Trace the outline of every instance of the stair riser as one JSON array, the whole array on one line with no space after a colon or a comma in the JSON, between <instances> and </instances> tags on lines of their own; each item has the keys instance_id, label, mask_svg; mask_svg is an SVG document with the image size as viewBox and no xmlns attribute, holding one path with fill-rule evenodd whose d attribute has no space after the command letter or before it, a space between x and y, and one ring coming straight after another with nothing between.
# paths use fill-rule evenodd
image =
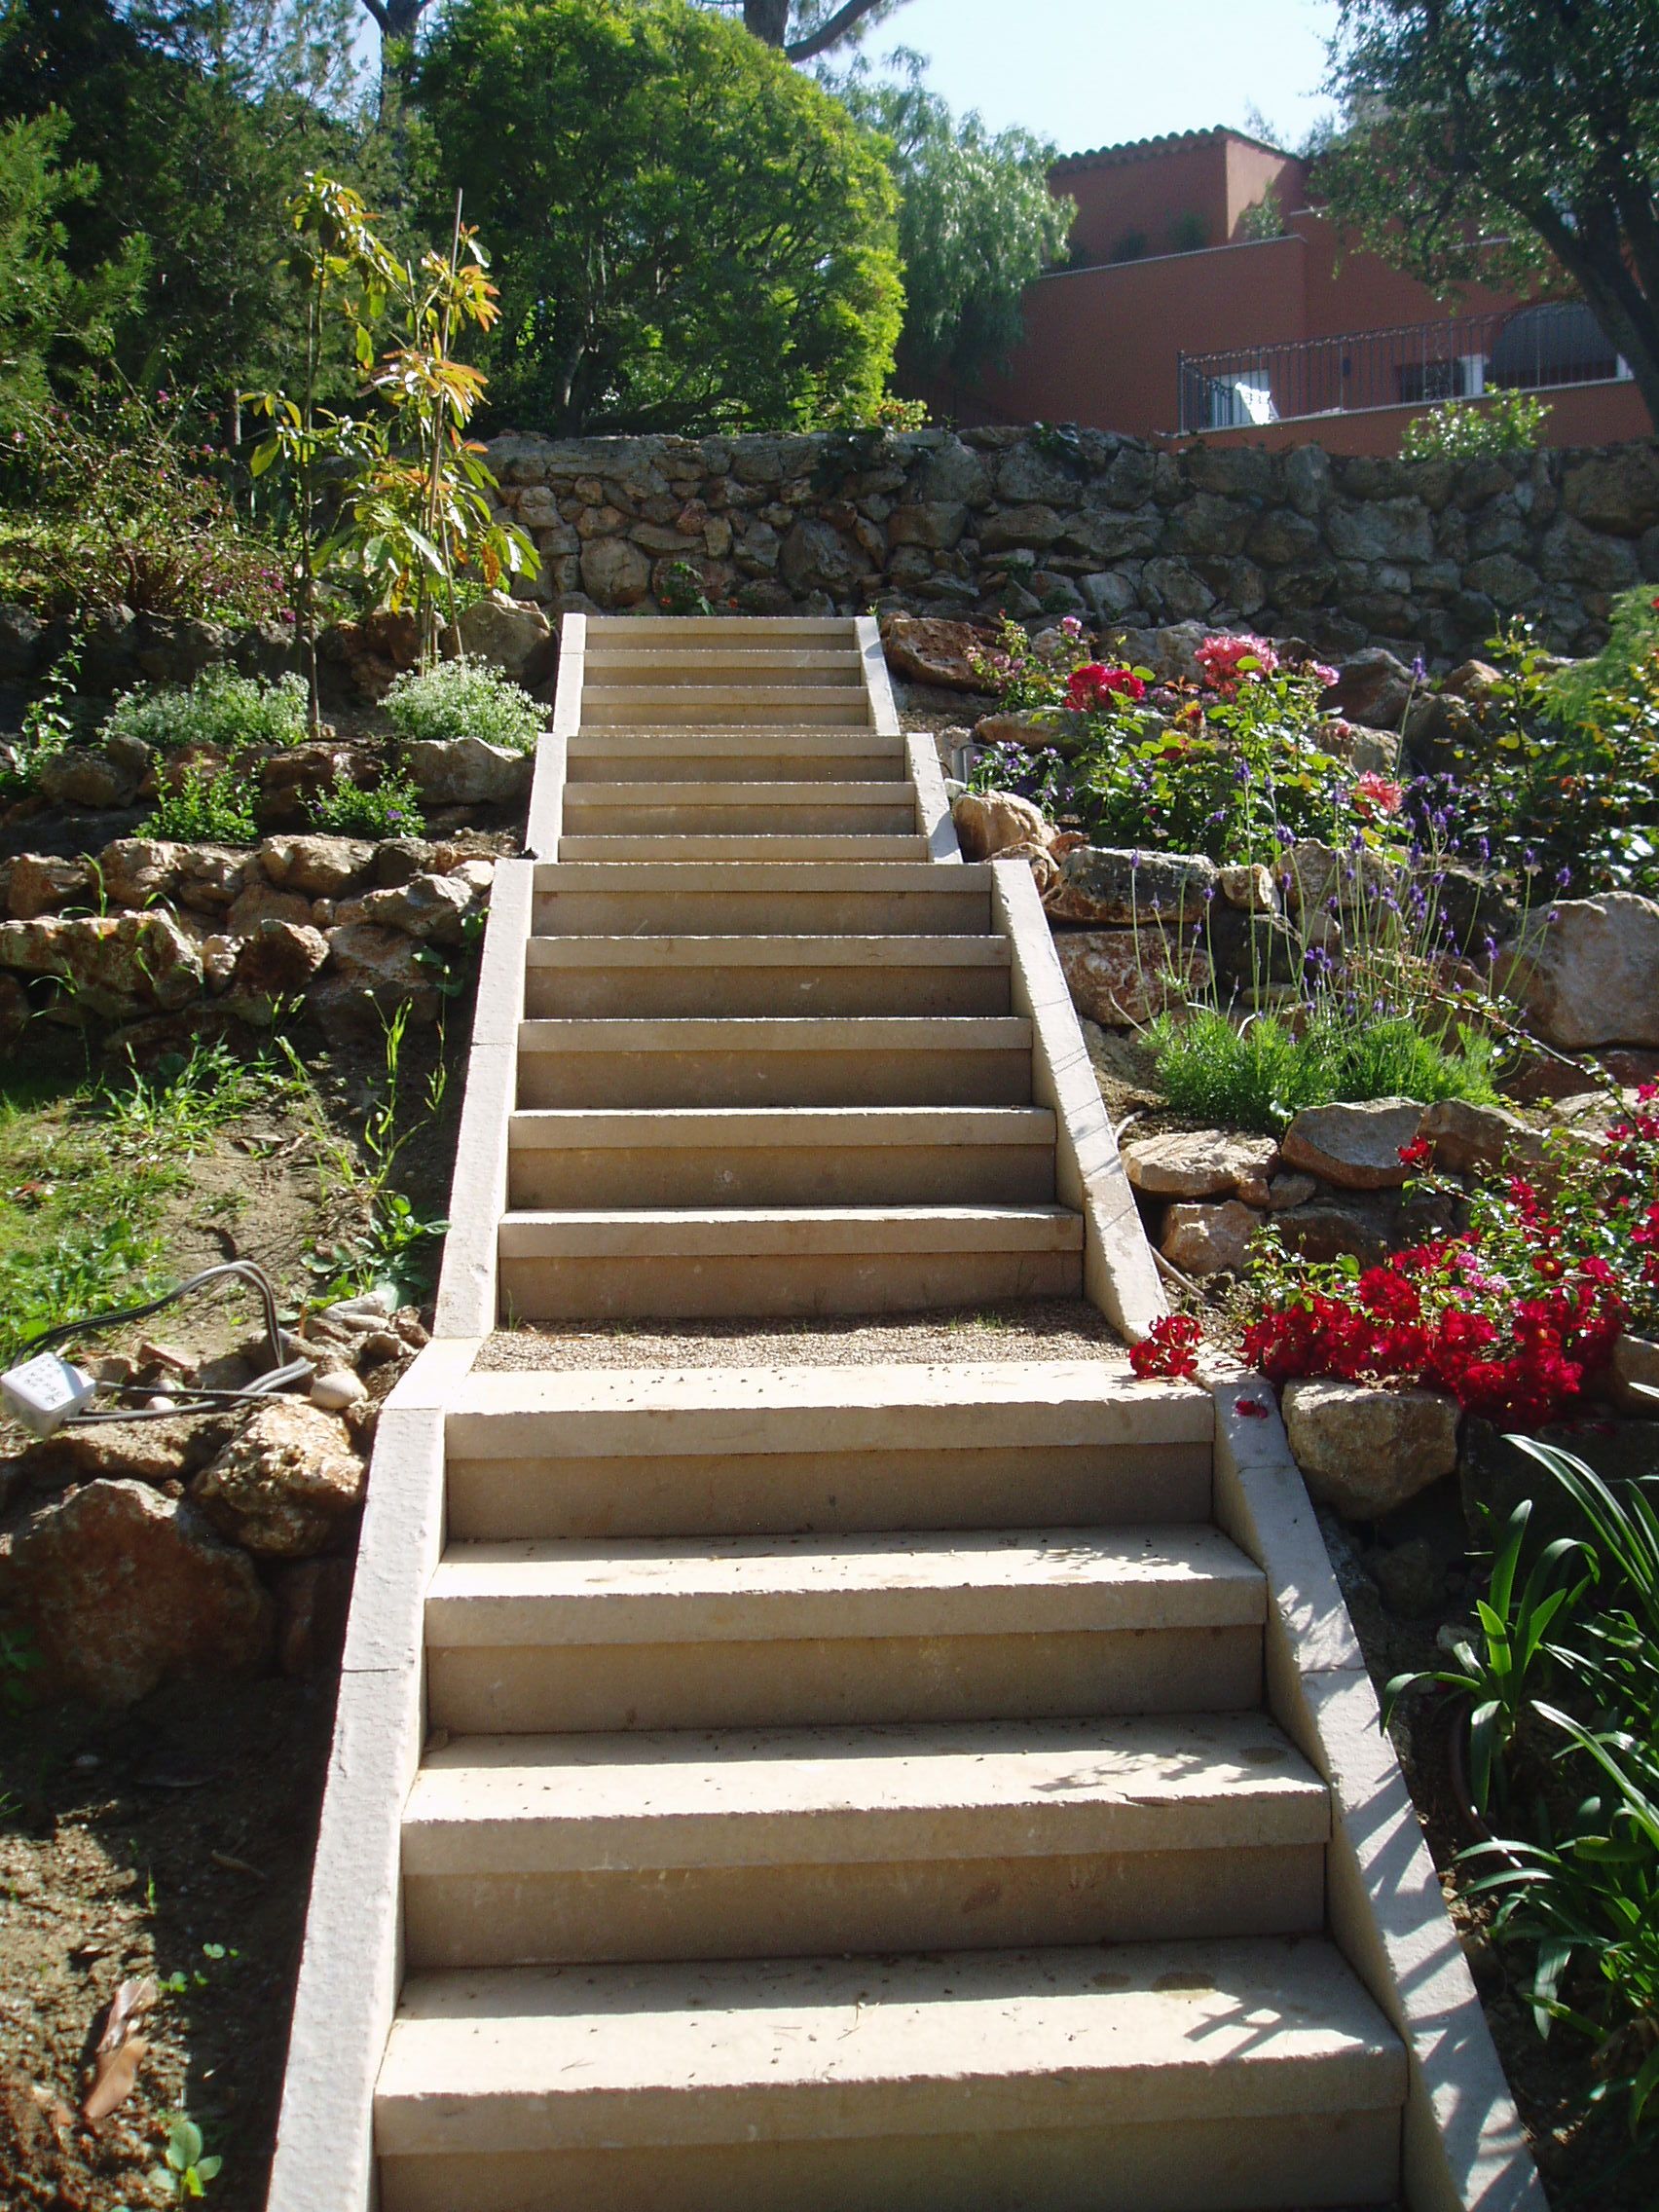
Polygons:
<instances>
[{"instance_id":1,"label":"stair riser","mask_svg":"<svg viewBox=\"0 0 1659 2212\"><path fill-rule=\"evenodd\" d=\"M646 863L669 861L774 861L801 863L846 861L894 862L926 862L928 854L927 840L914 830L913 821L901 835L875 835L860 830L832 835L735 834L694 834L685 830L655 835L629 833L618 835L563 834L557 856L566 862Z\"/></svg>"},{"instance_id":2,"label":"stair riser","mask_svg":"<svg viewBox=\"0 0 1659 2212\"><path fill-rule=\"evenodd\" d=\"M509 1161L509 1206L526 1209L815 1207L944 1204L1052 1204L1056 1193L1052 1146L860 1146L843 1148L785 1147L651 1147L641 1149L514 1149Z\"/></svg>"},{"instance_id":3,"label":"stair riser","mask_svg":"<svg viewBox=\"0 0 1659 2212\"><path fill-rule=\"evenodd\" d=\"M1030 2083L1028 2122L1006 2132L975 2129L978 2084L953 2083L919 2097L914 2134L847 2140L674 2144L645 2150L492 2152L492 2114L481 2107L474 2122L478 2148L451 2157L381 2158L382 2212L546 2212L578 2205L585 2212L733 2212L734 2207L787 2206L791 2212L1283 2212L1284 2207L1386 2205L1395 2201L1399 2183L1399 2111L1320 2112L1309 2118L1243 2115L1213 2119L1171 2116L1144 2124L1088 2125L1096 2086L1085 2076L1070 2084Z\"/></svg>"},{"instance_id":4,"label":"stair riser","mask_svg":"<svg viewBox=\"0 0 1659 2212\"><path fill-rule=\"evenodd\" d=\"M1029 1050L895 1050L892 1046L879 1050L648 1051L523 1051L519 1062L518 1105L522 1108L793 1107L1029 1106L1033 1094Z\"/></svg>"},{"instance_id":5,"label":"stair riser","mask_svg":"<svg viewBox=\"0 0 1659 2212\"><path fill-rule=\"evenodd\" d=\"M813 749L813 739L803 734L798 752L785 748L736 753L681 752L674 749L681 740L667 734L648 751L571 751L567 783L577 788L596 783L674 783L891 782L896 790L908 789L907 768L901 749L844 752ZM627 742L637 747L651 742L634 733ZM872 748L884 744L871 735Z\"/></svg>"},{"instance_id":6,"label":"stair riser","mask_svg":"<svg viewBox=\"0 0 1659 2212\"><path fill-rule=\"evenodd\" d=\"M754 798L698 805L681 800L595 805L571 804L568 795L565 818L567 832L579 835L701 834L906 834L916 830L916 808L907 786L895 785L893 798L877 803L851 803L829 798L817 804L807 800L769 804L758 789Z\"/></svg>"},{"instance_id":7,"label":"stair riser","mask_svg":"<svg viewBox=\"0 0 1659 2212\"><path fill-rule=\"evenodd\" d=\"M756 656L740 667L715 655L653 655L646 661L633 661L601 652L585 658L583 693L584 722L592 706L650 699L667 690L711 687L729 693L738 683L774 693L791 690L843 689L853 695L863 695L863 669L856 656L836 654L808 660L787 654Z\"/></svg>"},{"instance_id":8,"label":"stair riser","mask_svg":"<svg viewBox=\"0 0 1659 2212\"><path fill-rule=\"evenodd\" d=\"M532 967L527 971L525 1014L533 1017L718 1017L1007 1016L1013 1012L1009 971L993 967L625 967L608 965L584 969Z\"/></svg>"},{"instance_id":9,"label":"stair riser","mask_svg":"<svg viewBox=\"0 0 1659 2212\"><path fill-rule=\"evenodd\" d=\"M465 1733L586 1732L632 1729L792 1726L1247 1710L1260 1702L1263 1638L1259 1626L1043 1634L584 1645L431 1646L426 1653L431 1724Z\"/></svg>"},{"instance_id":10,"label":"stair riser","mask_svg":"<svg viewBox=\"0 0 1659 2212\"><path fill-rule=\"evenodd\" d=\"M802 1317L825 1314L916 1311L1009 1299L1080 1297L1082 1293L1082 1256L1078 1253L967 1252L709 1256L661 1255L550 1260L502 1258L498 1269L500 1309L504 1324L564 1319L671 1319Z\"/></svg>"},{"instance_id":11,"label":"stair riser","mask_svg":"<svg viewBox=\"0 0 1659 2212\"><path fill-rule=\"evenodd\" d=\"M764 693L735 696L728 690L709 685L686 688L693 695L675 698L665 692L647 696L618 694L608 699L583 700L583 730L594 735L609 729L695 729L707 726L772 728L784 724L802 729L821 728L843 729L868 720L862 694L850 688L823 690L781 686Z\"/></svg>"},{"instance_id":12,"label":"stair riser","mask_svg":"<svg viewBox=\"0 0 1659 2212\"><path fill-rule=\"evenodd\" d=\"M1312 1934L1324 1921L1324 1852L1318 1844L1204 1850L1199 1833L1181 1851L950 1859L944 1862L769 1865L486 1876L406 1874L403 1893L406 1952L414 1968L785 1957L1231 1936Z\"/></svg>"},{"instance_id":13,"label":"stair riser","mask_svg":"<svg viewBox=\"0 0 1659 2212\"><path fill-rule=\"evenodd\" d=\"M736 1456L611 1456L581 1458L451 1458L448 1474L448 1527L457 1542L613 1536L778 1534L937 1530L1155 1525L1204 1521L1212 1509L1209 1446L1155 1443L1051 1447L756 1454Z\"/></svg>"},{"instance_id":14,"label":"stair riser","mask_svg":"<svg viewBox=\"0 0 1659 2212\"><path fill-rule=\"evenodd\" d=\"M798 936L877 934L983 936L990 931L989 895L979 890L815 892L810 890L657 892L619 886L615 889L543 892L535 899L535 935L667 936Z\"/></svg>"}]
</instances>

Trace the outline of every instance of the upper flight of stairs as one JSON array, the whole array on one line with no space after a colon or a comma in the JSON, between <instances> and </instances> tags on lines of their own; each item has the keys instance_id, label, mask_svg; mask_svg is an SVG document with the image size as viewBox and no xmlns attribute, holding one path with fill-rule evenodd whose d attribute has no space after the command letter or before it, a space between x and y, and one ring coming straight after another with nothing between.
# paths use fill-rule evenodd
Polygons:
<instances>
[{"instance_id":1,"label":"upper flight of stairs","mask_svg":"<svg viewBox=\"0 0 1659 2212\"><path fill-rule=\"evenodd\" d=\"M575 1317L788 1315L941 1306L1081 1291L1085 1225L1055 1198L1053 1115L1034 1105L1031 1022L1013 1012L1009 941L993 930L989 869L929 857L940 836L862 629L849 621L610 620L586 623L580 726L569 739L557 856L537 868L499 1257L502 1309L523 1322Z\"/></svg>"}]
</instances>

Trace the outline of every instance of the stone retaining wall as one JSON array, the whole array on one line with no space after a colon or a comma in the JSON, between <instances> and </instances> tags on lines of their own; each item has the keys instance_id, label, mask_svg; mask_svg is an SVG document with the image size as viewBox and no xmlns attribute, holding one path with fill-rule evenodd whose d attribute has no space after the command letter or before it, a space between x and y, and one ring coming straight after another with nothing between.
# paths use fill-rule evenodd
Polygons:
<instances>
[{"instance_id":1,"label":"stone retaining wall","mask_svg":"<svg viewBox=\"0 0 1659 2212\"><path fill-rule=\"evenodd\" d=\"M686 589L751 613L846 612L892 605L941 614L1065 613L1136 627L1195 618L1302 637L1333 658L1379 641L1442 661L1463 657L1510 614L1534 617L1555 649L1583 653L1602 643L1610 595L1659 572L1659 444L1534 454L1460 464L1331 457L1315 446L1278 455L1255 449L1164 451L1114 434L1035 427L889 434L555 440L528 434L501 435L489 449L508 512L535 537L545 565L533 589L547 602L607 609L683 608Z\"/></svg>"}]
</instances>

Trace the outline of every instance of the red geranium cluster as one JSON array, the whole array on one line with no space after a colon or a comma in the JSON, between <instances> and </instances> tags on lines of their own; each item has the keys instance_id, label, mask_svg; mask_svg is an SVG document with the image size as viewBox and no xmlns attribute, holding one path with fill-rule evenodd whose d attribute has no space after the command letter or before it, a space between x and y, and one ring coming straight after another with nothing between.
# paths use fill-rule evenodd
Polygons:
<instances>
[{"instance_id":1,"label":"red geranium cluster","mask_svg":"<svg viewBox=\"0 0 1659 2212\"><path fill-rule=\"evenodd\" d=\"M1064 700L1066 708L1079 714L1105 708L1117 697L1136 703L1145 697L1146 682L1125 667L1089 663L1078 667L1069 678Z\"/></svg>"},{"instance_id":2,"label":"red geranium cluster","mask_svg":"<svg viewBox=\"0 0 1659 2212\"><path fill-rule=\"evenodd\" d=\"M1264 678L1276 672L1279 664L1276 651L1267 641L1250 634L1213 636L1204 640L1193 655L1205 684L1226 699L1235 697L1239 684L1246 677Z\"/></svg>"},{"instance_id":3,"label":"red geranium cluster","mask_svg":"<svg viewBox=\"0 0 1659 2212\"><path fill-rule=\"evenodd\" d=\"M1200 1323L1187 1314L1164 1315L1154 1324L1148 1337L1132 1346L1129 1355L1131 1369L1138 1379L1192 1379L1197 1375L1198 1352L1201 1338Z\"/></svg>"},{"instance_id":4,"label":"red geranium cluster","mask_svg":"<svg viewBox=\"0 0 1659 2212\"><path fill-rule=\"evenodd\" d=\"M1485 1202L1469 1232L1402 1252L1351 1278L1324 1269L1309 1287L1273 1296L1244 1334L1243 1355L1275 1382L1323 1374L1353 1381L1397 1381L1447 1390L1467 1410L1509 1427L1534 1430L1562 1418L1580 1393L1587 1378L1604 1367L1631 1312L1617 1272L1606 1256L1572 1247L1530 1183L1512 1177L1501 1203ZM1659 1237L1658 1205L1651 1225Z\"/></svg>"}]
</instances>

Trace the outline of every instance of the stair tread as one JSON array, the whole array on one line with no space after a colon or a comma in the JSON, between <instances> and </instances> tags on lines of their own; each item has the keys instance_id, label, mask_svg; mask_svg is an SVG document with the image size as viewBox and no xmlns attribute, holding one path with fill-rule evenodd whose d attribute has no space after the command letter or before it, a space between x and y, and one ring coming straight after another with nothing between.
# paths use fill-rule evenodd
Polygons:
<instances>
[{"instance_id":1,"label":"stair tread","mask_svg":"<svg viewBox=\"0 0 1659 2212\"><path fill-rule=\"evenodd\" d=\"M488 1873L719 1863L850 1863L901 1854L924 1859L1182 1848L1223 1849L1328 1840L1328 1789L1263 1714L591 1735L461 1737L428 1753L404 1812L405 1864L412 1872Z\"/></svg>"},{"instance_id":2,"label":"stair tread","mask_svg":"<svg viewBox=\"0 0 1659 2212\"><path fill-rule=\"evenodd\" d=\"M662 780L650 781L591 782L569 786L565 795L567 813L607 807L681 805L695 807L738 804L747 807L793 804L867 804L873 807L892 807L911 787L901 781L791 781L771 779L745 781Z\"/></svg>"},{"instance_id":3,"label":"stair tread","mask_svg":"<svg viewBox=\"0 0 1659 2212\"><path fill-rule=\"evenodd\" d=\"M760 2114L775 2137L846 2138L938 2128L940 2091L958 2128L969 2097L976 2131L1029 2126L1038 2083L1081 2124L1393 2109L1403 2101L1406 2058L1396 2036L1331 1943L1317 1937L1270 1937L895 1957L436 1972L409 1978L377 2088L377 2139L387 2156L465 2150L485 2120L493 2153L630 2143L741 2141Z\"/></svg>"},{"instance_id":4,"label":"stair tread","mask_svg":"<svg viewBox=\"0 0 1659 2212\"><path fill-rule=\"evenodd\" d=\"M728 1051L925 1048L930 1050L993 1049L1029 1051L1033 1026L1027 1017L1007 1015L743 1015L721 1016L647 1015L530 1016L520 1024L521 1049L529 1051L688 1051L716 1049Z\"/></svg>"},{"instance_id":5,"label":"stair tread","mask_svg":"<svg viewBox=\"0 0 1659 2212\"><path fill-rule=\"evenodd\" d=\"M821 863L809 876L799 864L761 860L725 862L663 861L645 863L587 861L543 862L536 865L535 886L537 893L682 891L713 890L757 893L791 891L852 892L873 890L946 897L990 891L990 864L964 862L945 866L925 860L896 863L848 861Z\"/></svg>"},{"instance_id":6,"label":"stair tread","mask_svg":"<svg viewBox=\"0 0 1659 2212\"><path fill-rule=\"evenodd\" d=\"M868 860L872 864L892 865L926 857L929 840L919 832L854 830L825 833L755 830L700 831L682 830L664 831L641 830L563 833L558 843L561 862L610 862L628 866L650 866L675 854L689 862L756 862L803 866L825 862Z\"/></svg>"},{"instance_id":7,"label":"stair tread","mask_svg":"<svg viewBox=\"0 0 1659 2212\"><path fill-rule=\"evenodd\" d=\"M587 966L785 967L862 967L872 963L887 966L1009 968L1013 962L1008 940L1001 937L901 935L881 936L700 936L694 935L630 936L575 935L529 939L526 963L533 968L582 968Z\"/></svg>"},{"instance_id":8,"label":"stair tread","mask_svg":"<svg viewBox=\"0 0 1659 2212\"><path fill-rule=\"evenodd\" d=\"M1053 1113L1042 1108L869 1106L819 1108L684 1107L608 1109L520 1109L509 1122L509 1144L520 1150L721 1146L826 1146L1052 1145L1057 1128Z\"/></svg>"},{"instance_id":9,"label":"stair tread","mask_svg":"<svg viewBox=\"0 0 1659 2212\"><path fill-rule=\"evenodd\" d=\"M670 1250L725 1256L749 1254L798 1257L830 1253L870 1254L942 1249L1064 1252L1084 1249L1083 1216L1062 1206L891 1206L637 1208L602 1210L524 1209L508 1211L499 1218L499 1249L503 1258L648 1256Z\"/></svg>"},{"instance_id":10,"label":"stair tread","mask_svg":"<svg viewBox=\"0 0 1659 2212\"><path fill-rule=\"evenodd\" d=\"M917 1614L929 1633L990 1634L1260 1625L1267 1615L1261 1570L1218 1530L1200 1525L1151 1526L1124 1530L919 1531L719 1538L545 1539L450 1545L434 1573L427 1597L428 1643L657 1641L693 1635L700 1641L759 1633L778 1638L848 1638L914 1629Z\"/></svg>"}]
</instances>

